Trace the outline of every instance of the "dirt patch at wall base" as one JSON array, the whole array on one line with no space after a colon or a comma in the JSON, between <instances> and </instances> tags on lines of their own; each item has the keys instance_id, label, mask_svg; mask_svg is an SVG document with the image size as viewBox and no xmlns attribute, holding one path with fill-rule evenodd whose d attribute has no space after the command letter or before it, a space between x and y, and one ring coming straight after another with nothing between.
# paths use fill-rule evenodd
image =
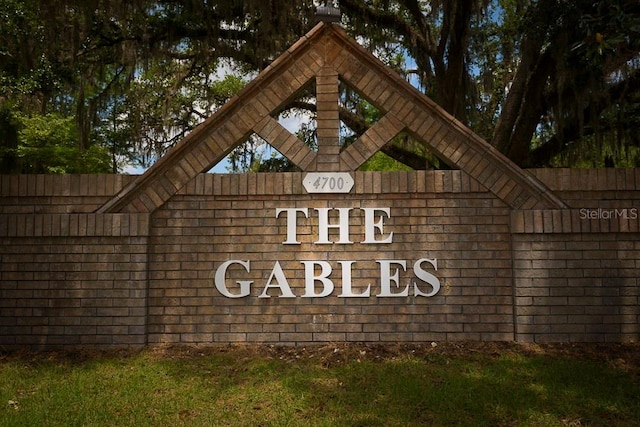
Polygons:
<instances>
[{"instance_id":1,"label":"dirt patch at wall base","mask_svg":"<svg viewBox=\"0 0 640 427\"><path fill-rule=\"evenodd\" d=\"M553 343L546 344L502 342L468 342L433 342L422 344L348 344L297 346L258 345L233 344L198 346L181 345L177 346L164 345L144 347L134 349L128 348L102 350L89 348L79 348L45 351L21 350L9 352L0 352L0 363L17 359L33 364L46 360L56 363L67 364L79 364L98 359L111 358L124 359L145 353L152 359L192 359L219 354L229 354L236 358L266 358L290 361L313 359L328 367L338 366L347 363L367 361L372 362L385 362L407 357L424 358L440 357L449 358L463 358L502 357L506 355L565 357L594 361L608 364L613 368L625 371L640 382L640 343Z\"/></svg>"}]
</instances>

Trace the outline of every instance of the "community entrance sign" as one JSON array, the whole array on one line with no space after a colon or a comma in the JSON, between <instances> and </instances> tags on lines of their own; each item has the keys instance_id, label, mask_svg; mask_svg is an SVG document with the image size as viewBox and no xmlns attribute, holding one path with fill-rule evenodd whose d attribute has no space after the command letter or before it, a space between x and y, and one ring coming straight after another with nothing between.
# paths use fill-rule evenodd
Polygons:
<instances>
[{"instance_id":1,"label":"community entrance sign","mask_svg":"<svg viewBox=\"0 0 640 427\"><path fill-rule=\"evenodd\" d=\"M314 245L333 244L353 244L349 230L349 222L353 208L315 208L317 215L317 238ZM304 293L301 297L326 297L333 293L335 286L331 278L332 264L324 260L304 260L300 262L304 268ZM378 259L374 261L380 266L379 283L380 289L376 296L381 297L405 297L409 295L409 284L397 292L392 288L400 288L398 267L406 271L407 265L405 260ZM361 244L392 244L393 232L387 235L384 234L384 218L390 215L390 208L360 208L364 213L364 235ZM423 264L428 263L432 269L437 270L437 259L421 258L413 266L414 275L421 282L429 285L429 292L422 292L417 282L413 281L413 295L429 297L435 295L440 290L440 282L434 275L423 268ZM251 261L231 260L222 264L217 270L215 276L215 285L219 292L226 297L235 298L249 296L253 281L239 281L240 291L237 295L230 292L226 283L226 270L233 264L242 265L249 273ZM276 261L259 298L270 298L269 289L274 288L278 289L280 297L295 298L287 279L279 262ZM340 298L367 297L371 296L371 283L361 292L354 294L352 280L354 265L359 262L355 260L342 261L337 259L336 263L341 267L342 280ZM283 212L286 216L286 239L282 244L300 245L297 235L297 215L302 214L304 218L309 218L309 208L276 208L276 218ZM329 212L333 210L338 210L338 224L329 224ZM338 240L332 241L329 237L329 228L338 228ZM320 283L322 289L317 292L316 283ZM376 230L381 234L380 239L376 238ZM320 267L320 274L315 273Z\"/></svg>"},{"instance_id":2,"label":"community entrance sign","mask_svg":"<svg viewBox=\"0 0 640 427\"><path fill-rule=\"evenodd\" d=\"M140 345L166 343L204 344L238 342L297 344L336 342L422 342L442 340L596 341L638 340L639 336L640 220L640 170L522 170L380 62L335 24L319 23L244 89L141 176L0 176L0 346ZM402 132L410 135L451 167L451 171L359 172L358 167ZM301 172L217 175L205 173L252 134L258 135L300 168ZM348 147L340 147L339 85L347 85L380 111L381 118ZM309 148L275 119L283 108L309 87L315 87L317 114L317 152Z\"/></svg>"}]
</instances>

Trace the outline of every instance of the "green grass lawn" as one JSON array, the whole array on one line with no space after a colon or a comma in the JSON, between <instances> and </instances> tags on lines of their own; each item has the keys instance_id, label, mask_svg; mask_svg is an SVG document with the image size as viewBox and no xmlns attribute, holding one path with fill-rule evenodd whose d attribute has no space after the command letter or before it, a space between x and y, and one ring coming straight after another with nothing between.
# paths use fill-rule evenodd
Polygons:
<instances>
[{"instance_id":1,"label":"green grass lawn","mask_svg":"<svg viewBox=\"0 0 640 427\"><path fill-rule=\"evenodd\" d=\"M8 354L0 356L0 426L413 426L426 425L513 426L640 426L640 386L637 345L619 346L610 354L606 346L572 348L497 344L449 344L434 346L346 346L310 348L288 348L270 347L152 348L137 352Z\"/></svg>"}]
</instances>

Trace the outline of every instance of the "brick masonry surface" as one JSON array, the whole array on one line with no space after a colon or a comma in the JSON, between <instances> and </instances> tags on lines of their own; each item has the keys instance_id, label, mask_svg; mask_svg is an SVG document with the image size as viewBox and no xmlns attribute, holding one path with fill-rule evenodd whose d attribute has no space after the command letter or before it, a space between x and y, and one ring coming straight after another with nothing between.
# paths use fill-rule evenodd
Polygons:
<instances>
[{"instance_id":1,"label":"brick masonry surface","mask_svg":"<svg viewBox=\"0 0 640 427\"><path fill-rule=\"evenodd\" d=\"M422 342L453 340L564 342L577 341L637 341L639 337L640 215L640 169L571 170L549 169L529 171L570 206L566 209L513 209L463 171L353 172L355 186L349 194L307 194L302 185L303 173L223 175L199 174L153 213L94 213L131 181L133 177L110 175L42 176L0 176L0 349L27 346L41 348L84 345L112 347L166 343L203 344L239 342L305 345L332 342ZM349 214L347 239L334 227L328 229L328 243L321 243L319 214L329 209L328 223L336 226L340 207ZM233 298L224 297L215 285L216 271L228 260L244 261L228 266L225 284L232 295L240 294L242 282L251 282L249 296ZM438 279L440 288L434 296L415 296L415 287L427 294L433 289L415 270L416 260L438 260L418 266ZM327 289L319 278L311 292L305 288L305 275L320 276L323 269L335 288L325 297L302 296ZM297 213L296 245L288 241L287 214L277 210L307 208L307 216ZM373 213L375 240L390 239L390 243L365 243L367 209ZM380 296L384 279L391 284L390 292L408 291L408 296ZM345 281L352 284L352 294L363 294L368 287L371 296L343 297ZM389 216L372 208L388 209Z\"/></svg>"}]
</instances>

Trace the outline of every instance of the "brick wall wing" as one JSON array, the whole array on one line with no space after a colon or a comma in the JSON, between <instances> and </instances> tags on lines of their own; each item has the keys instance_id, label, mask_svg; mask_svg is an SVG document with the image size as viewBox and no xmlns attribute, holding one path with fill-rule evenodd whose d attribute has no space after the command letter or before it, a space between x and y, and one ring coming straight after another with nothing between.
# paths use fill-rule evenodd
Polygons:
<instances>
[{"instance_id":1,"label":"brick wall wing","mask_svg":"<svg viewBox=\"0 0 640 427\"><path fill-rule=\"evenodd\" d=\"M591 341L637 341L640 337L640 169L566 170L531 170L532 174L575 206L569 209L513 209L464 171L356 172L350 194L307 194L302 184L305 173L198 175L153 213L94 213L86 211L119 191L131 178L116 176L0 176L0 348L75 346L136 346L161 343L198 344L245 342L306 345L339 341L360 342L426 342L444 340ZM318 244L318 209L349 209L349 243ZM390 214L377 238L394 233L393 242L364 244L364 208L387 207ZM324 298L305 297L307 266L329 268L334 291ZM250 294L243 298L228 298L214 285L217 269L230 259L251 263L247 271L235 263L226 273L229 290L237 293L239 281L252 281ZM300 244L284 244L287 232L286 218L275 211L286 207L309 208L309 217L299 216L297 234ZM431 297L416 296L414 291L432 289L415 275L415 262L426 259L435 260L421 265L439 280L440 290ZM406 296L380 296L384 266L392 265L388 276L398 276L398 285L390 291L411 290ZM283 297L277 285L260 298L267 283L278 284L284 279L295 297ZM351 293L371 292L367 297L342 297L344 277L351 275ZM329 239L339 240L335 228Z\"/></svg>"},{"instance_id":2,"label":"brick wall wing","mask_svg":"<svg viewBox=\"0 0 640 427\"><path fill-rule=\"evenodd\" d=\"M148 235L150 223L148 214L58 214L0 214L0 348L27 347L42 349L63 346L126 346L146 344L147 264ZM55 182L57 177L46 176L43 181Z\"/></svg>"}]
</instances>

